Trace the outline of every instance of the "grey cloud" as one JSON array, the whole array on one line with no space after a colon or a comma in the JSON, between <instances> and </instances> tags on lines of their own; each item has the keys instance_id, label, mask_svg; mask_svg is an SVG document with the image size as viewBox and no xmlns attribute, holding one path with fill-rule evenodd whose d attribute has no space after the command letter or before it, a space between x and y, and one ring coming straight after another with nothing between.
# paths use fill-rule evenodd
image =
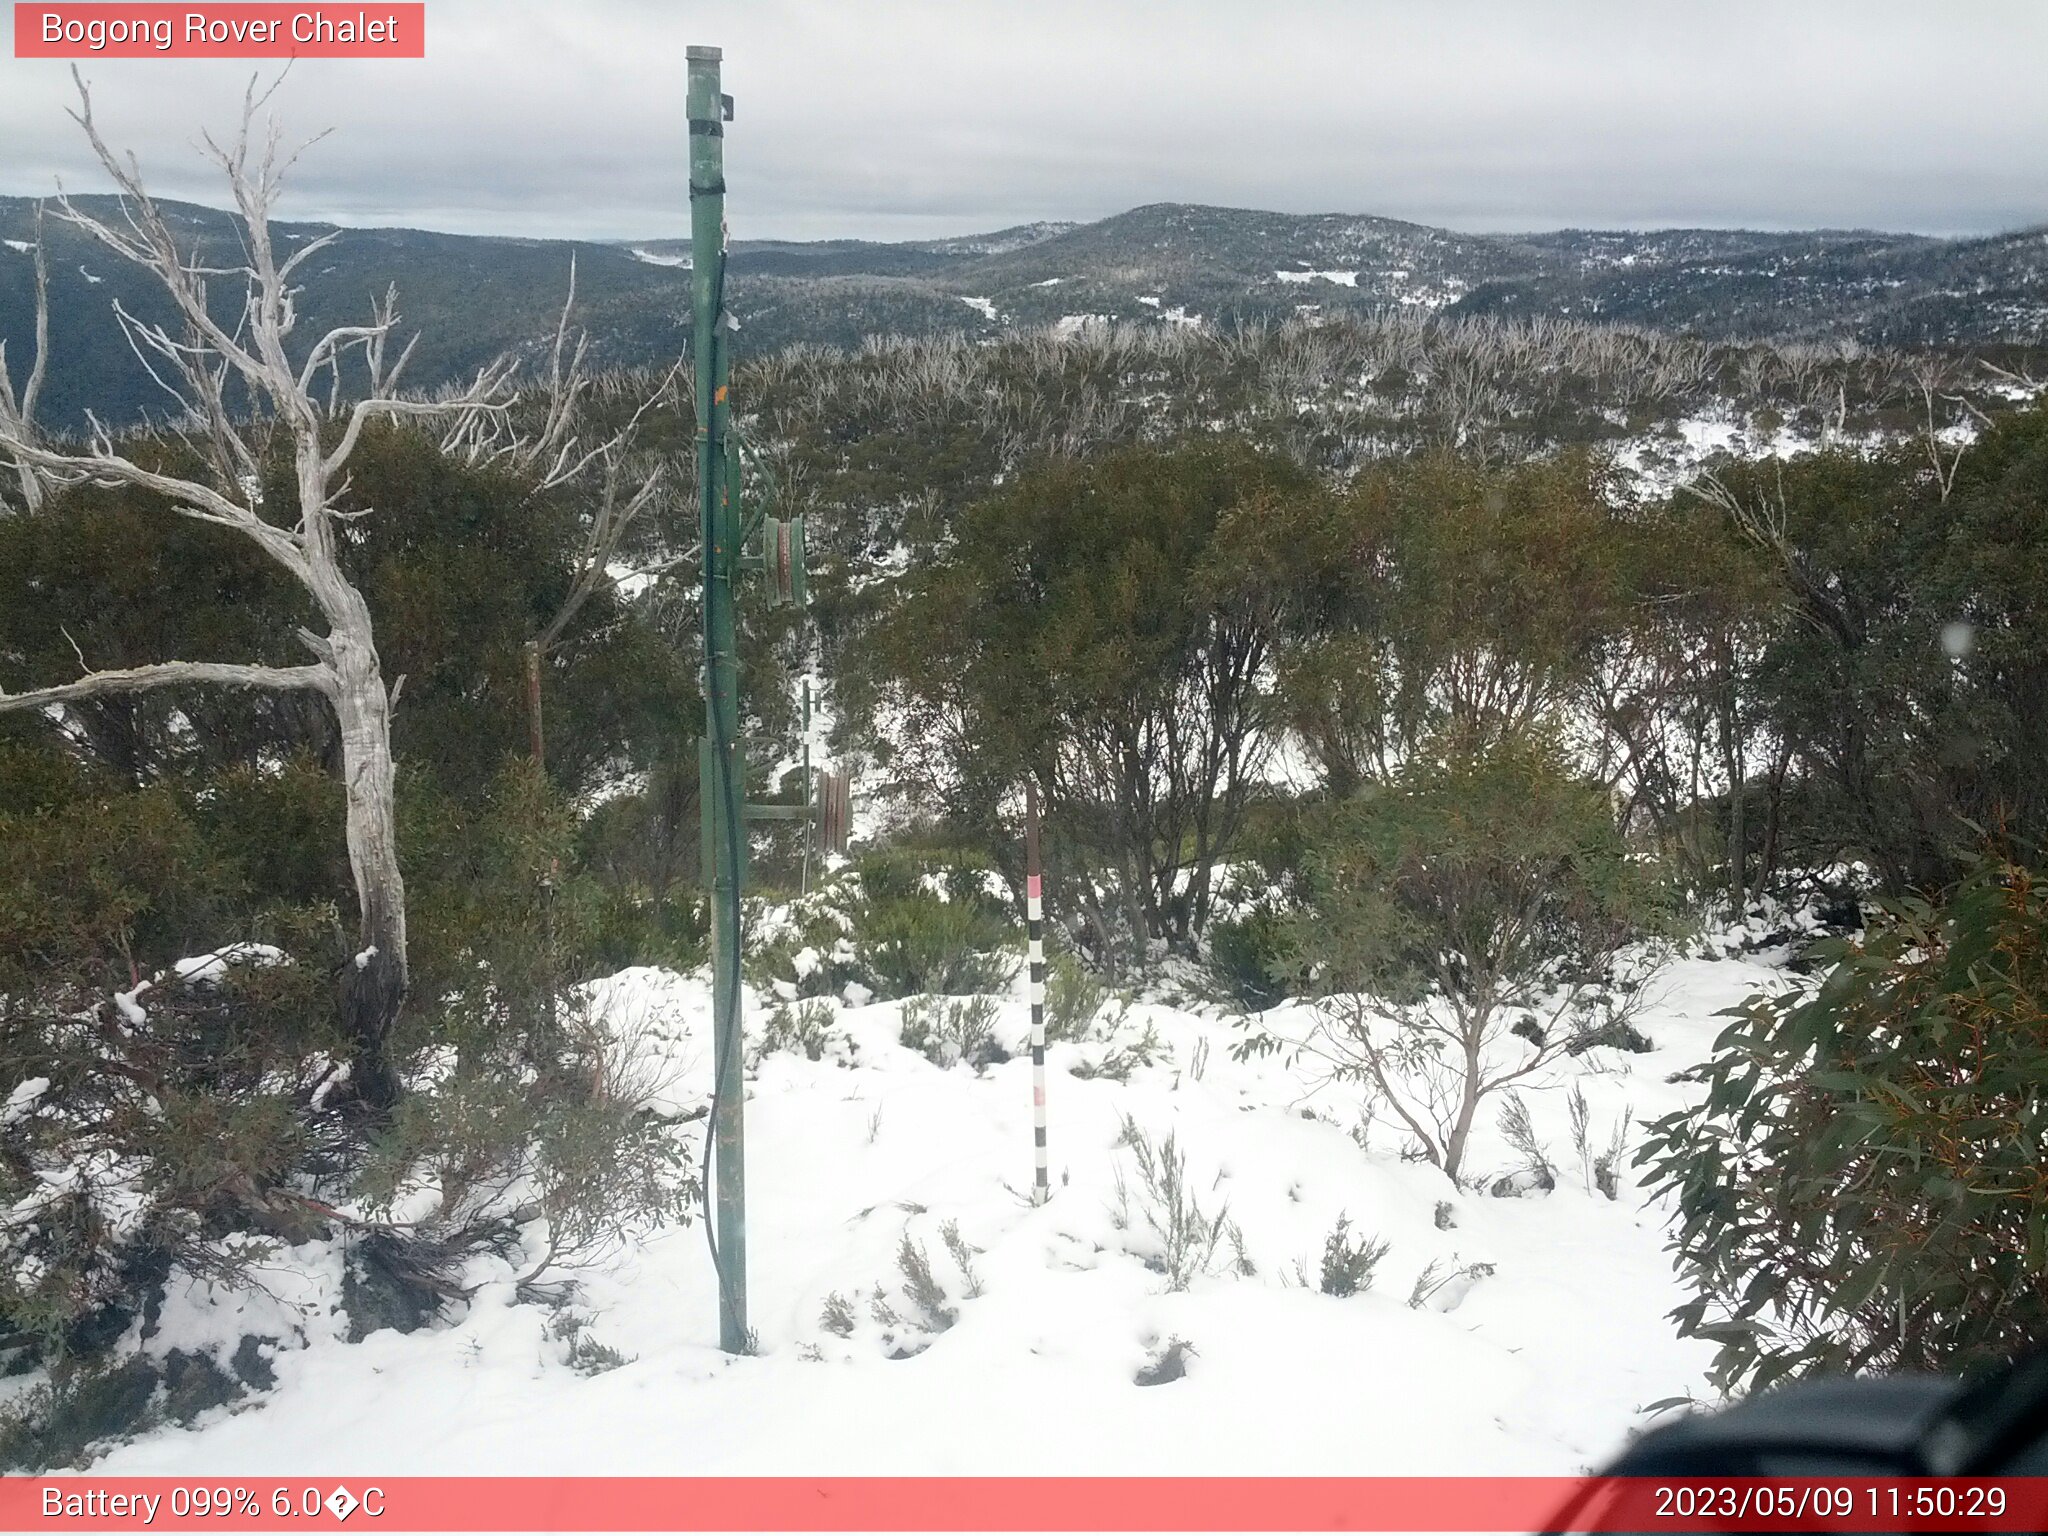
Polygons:
<instances>
[{"instance_id":1,"label":"grey cloud","mask_svg":"<svg viewBox=\"0 0 2048 1536\"><path fill-rule=\"evenodd\" d=\"M291 125L334 130L297 172L292 211L306 217L533 235L650 236L681 232L684 216L683 46L720 44L740 113L727 142L736 234L904 238L1048 218L1091 218L1159 199L1380 214L1475 229L1691 223L1987 231L2048 220L2048 99L2036 76L2048 48L2048 8L2030 3L1686 3L1268 0L1264 4L875 1L543 4L538 0L428 0L429 58L419 62L304 61L282 93ZM189 148L200 126L231 120L247 68L234 62L149 61L88 64L110 139L137 147L155 186L166 194L211 199L217 186ZM61 63L0 60L0 190L97 185L65 108L71 87Z\"/></svg>"}]
</instances>

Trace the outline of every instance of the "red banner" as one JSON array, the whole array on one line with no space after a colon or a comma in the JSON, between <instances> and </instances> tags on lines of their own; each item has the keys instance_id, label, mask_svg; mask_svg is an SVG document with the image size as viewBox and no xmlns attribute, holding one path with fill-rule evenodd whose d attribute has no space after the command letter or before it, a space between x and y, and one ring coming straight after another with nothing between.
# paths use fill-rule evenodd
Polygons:
<instances>
[{"instance_id":1,"label":"red banner","mask_svg":"<svg viewBox=\"0 0 2048 1536\"><path fill-rule=\"evenodd\" d=\"M277 1478L14 1478L0 1479L0 1531L254 1531L342 1529L384 1532L783 1531L1480 1532L1715 1532L2040 1531L2048 1528L2048 1479L1827 1479L1311 1478Z\"/></svg>"},{"instance_id":2,"label":"red banner","mask_svg":"<svg viewBox=\"0 0 2048 1536\"><path fill-rule=\"evenodd\" d=\"M307 58L334 57L423 58L425 54L424 0L390 3L351 4L200 3L196 4L15 3L14 10L14 50L16 58Z\"/></svg>"}]
</instances>

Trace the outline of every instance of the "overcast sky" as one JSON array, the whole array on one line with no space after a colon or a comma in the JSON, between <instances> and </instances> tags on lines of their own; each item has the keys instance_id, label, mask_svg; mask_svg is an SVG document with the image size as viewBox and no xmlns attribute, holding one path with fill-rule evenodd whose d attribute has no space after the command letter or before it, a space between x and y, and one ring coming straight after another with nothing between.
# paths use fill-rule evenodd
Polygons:
<instances>
[{"instance_id":1,"label":"overcast sky","mask_svg":"<svg viewBox=\"0 0 2048 1536\"><path fill-rule=\"evenodd\" d=\"M898 239L982 230L1037 219L1090 219L1164 200L1310 212L1374 213L1477 231L1588 226L1856 226L1944 233L1988 232L2048 221L2048 5L2036 0L1771 0L1501 0L1180 0L784 0L576 0L428 0L425 61L303 61L281 95L293 131L333 130L297 171L288 215L483 233L619 238L685 233L684 46L718 44L738 113L726 139L734 237ZM231 122L247 64L179 59L86 64L109 139L137 149L153 190L204 201L220 200L192 146L200 126ZM71 89L64 63L0 57L0 192L100 188L64 110Z\"/></svg>"}]
</instances>

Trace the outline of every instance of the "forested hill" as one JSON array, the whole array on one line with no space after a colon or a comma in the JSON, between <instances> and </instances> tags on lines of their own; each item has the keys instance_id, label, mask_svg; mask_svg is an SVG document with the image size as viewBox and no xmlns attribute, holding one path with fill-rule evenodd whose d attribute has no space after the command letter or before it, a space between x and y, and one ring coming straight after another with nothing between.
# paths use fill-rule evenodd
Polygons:
<instances>
[{"instance_id":1,"label":"forested hill","mask_svg":"<svg viewBox=\"0 0 2048 1536\"><path fill-rule=\"evenodd\" d=\"M1148 325L1217 325L1395 306L1431 314L1601 319L1726 338L1825 336L1889 345L2039 345L2048 340L2048 228L1964 241L1858 231L1765 232L1701 230L1478 236L1369 216L1307 216L1160 203L1087 224L1045 223L931 242L736 241L731 264L732 300L749 351L758 355L801 340L850 347L869 334L995 334L1010 328L1110 319ZM407 324L423 333L410 378L422 387L457 377L507 348L533 348L552 331L574 258L579 308L600 364L643 364L675 356L687 334L687 244L675 241L603 243L458 236L408 229L353 229L306 269L301 324L305 331L362 318L372 297L397 283ZM166 401L121 340L113 304L157 318L160 302L138 275L62 221L49 219L53 361L42 414L50 426L76 427L87 409L128 421ZM33 316L32 202L0 197L0 334L18 368L30 353ZM225 255L238 247L227 215L191 204L165 205L205 248ZM325 226L288 224L279 231L288 245L310 239ZM112 213L111 199L82 198L92 212Z\"/></svg>"}]
</instances>

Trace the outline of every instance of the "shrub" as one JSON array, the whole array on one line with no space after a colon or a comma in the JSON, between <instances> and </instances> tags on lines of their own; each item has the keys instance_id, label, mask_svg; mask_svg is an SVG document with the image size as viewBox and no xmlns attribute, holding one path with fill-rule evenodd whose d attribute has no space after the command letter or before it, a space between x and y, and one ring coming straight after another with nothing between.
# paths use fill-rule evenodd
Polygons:
<instances>
[{"instance_id":1,"label":"shrub","mask_svg":"<svg viewBox=\"0 0 2048 1536\"><path fill-rule=\"evenodd\" d=\"M1448 1261L1432 1259L1419 1274L1411 1289L1407 1304L1410 1309L1419 1310L1427 1306L1439 1311L1452 1310L1469 1290L1472 1283L1495 1274L1495 1266L1487 1262L1463 1262L1454 1253Z\"/></svg>"},{"instance_id":2,"label":"shrub","mask_svg":"<svg viewBox=\"0 0 2048 1536\"><path fill-rule=\"evenodd\" d=\"M968 1299L977 1299L983 1295L983 1283L973 1260L984 1251L966 1241L960 1232L957 1219L949 1219L941 1225L942 1240L961 1273L965 1287L965 1294Z\"/></svg>"},{"instance_id":3,"label":"shrub","mask_svg":"<svg viewBox=\"0 0 2048 1536\"><path fill-rule=\"evenodd\" d=\"M1239 1048L1240 1056L1288 1048L1317 1057L1392 1111L1420 1156L1459 1180L1477 1110L1490 1095L1527 1080L1640 1004L1641 988L1614 984L1632 941L1658 933L1670 910L1656 874L1622 841L1603 787L1575 776L1557 744L1536 735L1494 742L1481 752L1451 741L1409 764L1391 785L1367 789L1334 809L1306 872L1304 909L1288 919L1290 970L1316 993L1313 1023L1300 1039L1255 1030ZM1658 958L1653 949L1635 952L1643 967Z\"/></svg>"},{"instance_id":4,"label":"shrub","mask_svg":"<svg viewBox=\"0 0 2048 1536\"><path fill-rule=\"evenodd\" d=\"M137 1023L93 989L62 985L0 997L0 1081L12 1089L0 1113L0 1337L29 1344L46 1363L122 1329L174 1265L231 1284L250 1283L272 1239L301 1240L322 1223L317 1206L298 1195L294 1178L317 1152L331 1148L343 1129L323 1103L342 1056L340 1039L304 1022L319 1019L324 980L310 965L234 966L206 980L167 979L129 996Z\"/></svg>"},{"instance_id":5,"label":"shrub","mask_svg":"<svg viewBox=\"0 0 2048 1536\"><path fill-rule=\"evenodd\" d=\"M1119 1040L1097 1059L1077 1062L1072 1069L1072 1076L1083 1079L1101 1078L1126 1084L1137 1069L1155 1065L1166 1059L1168 1051L1153 1022L1147 1019L1142 1031L1134 1038Z\"/></svg>"},{"instance_id":6,"label":"shrub","mask_svg":"<svg viewBox=\"0 0 2048 1536\"><path fill-rule=\"evenodd\" d=\"M1592 1137L1590 1110L1581 1087L1574 1083L1568 1102L1574 1148L1577 1152L1586 1190L1590 1193L1596 1189L1609 1200L1619 1199L1621 1173L1629 1134L1631 1110L1627 1108L1617 1117L1607 1144L1596 1149Z\"/></svg>"},{"instance_id":7,"label":"shrub","mask_svg":"<svg viewBox=\"0 0 2048 1536\"><path fill-rule=\"evenodd\" d=\"M1008 986L1016 970L1015 956L999 952L1011 937L1002 926L964 904L923 893L869 905L859 916L854 948L865 973L872 977L877 997L884 1000L926 993L962 994L1000 992Z\"/></svg>"},{"instance_id":8,"label":"shrub","mask_svg":"<svg viewBox=\"0 0 2048 1536\"><path fill-rule=\"evenodd\" d=\"M1000 1009L994 999L986 997L954 998L919 996L903 1004L900 1042L907 1048L917 1051L938 1067L947 1068L964 1062L978 1071L1009 1059L1009 1052L995 1039L994 1026Z\"/></svg>"},{"instance_id":9,"label":"shrub","mask_svg":"<svg viewBox=\"0 0 2048 1536\"><path fill-rule=\"evenodd\" d=\"M1077 957L1062 949L1054 948L1047 960L1044 1013L1044 1033L1047 1043L1085 1039L1102 1007L1112 996L1111 988Z\"/></svg>"},{"instance_id":10,"label":"shrub","mask_svg":"<svg viewBox=\"0 0 2048 1536\"><path fill-rule=\"evenodd\" d=\"M445 1069L415 1083L368 1160L359 1185L368 1210L383 1216L412 1191L426 1186L439 1191L434 1213L408 1227L411 1239L457 1255L496 1246L509 1253L522 1230L537 1222L540 1252L520 1282L533 1288L544 1274L596 1262L633 1234L668 1223L687 1224L701 1195L695 1162L671 1119L658 1108L669 1078L643 1020L600 1020L572 996L544 1006L495 992L450 1002L438 1023ZM430 1291L441 1280L438 1266L420 1277Z\"/></svg>"},{"instance_id":11,"label":"shrub","mask_svg":"<svg viewBox=\"0 0 2048 1536\"><path fill-rule=\"evenodd\" d=\"M1167 1384L1187 1376L1187 1359L1199 1353L1193 1345L1177 1335L1169 1338L1134 1375L1134 1384L1145 1387Z\"/></svg>"},{"instance_id":12,"label":"shrub","mask_svg":"<svg viewBox=\"0 0 2048 1536\"><path fill-rule=\"evenodd\" d=\"M840 1337L849 1337L857 1324L851 1305L841 1293L835 1291L827 1295L821 1309L820 1327Z\"/></svg>"},{"instance_id":13,"label":"shrub","mask_svg":"<svg viewBox=\"0 0 2048 1536\"><path fill-rule=\"evenodd\" d=\"M815 1063L847 1044L845 1035L834 1026L834 1010L821 1000L810 999L793 1006L780 1004L770 1012L763 1024L753 1052L755 1062L776 1051L796 1051Z\"/></svg>"},{"instance_id":14,"label":"shrub","mask_svg":"<svg viewBox=\"0 0 2048 1536\"><path fill-rule=\"evenodd\" d=\"M1324 1295L1345 1297L1371 1290L1375 1268L1390 1250L1387 1242L1361 1234L1353 1240L1348 1215L1341 1213L1327 1238L1322 1260L1319 1288Z\"/></svg>"},{"instance_id":15,"label":"shrub","mask_svg":"<svg viewBox=\"0 0 2048 1536\"><path fill-rule=\"evenodd\" d=\"M87 975L126 987L183 954L203 949L236 885L235 871L208 846L202 830L170 786L125 792L98 774L81 773L75 781L77 795L0 815L0 970L0 993L65 974L80 979ZM13 792L26 802L43 791L22 781L46 764L26 752L0 756L0 790L15 772L21 775Z\"/></svg>"},{"instance_id":16,"label":"shrub","mask_svg":"<svg viewBox=\"0 0 2048 1536\"><path fill-rule=\"evenodd\" d=\"M1268 903L1258 903L1239 916L1212 921L1208 933L1211 966L1231 998L1241 1006L1253 1009L1269 1008L1287 996L1283 976L1287 942L1287 926L1283 917Z\"/></svg>"},{"instance_id":17,"label":"shrub","mask_svg":"<svg viewBox=\"0 0 2048 1536\"><path fill-rule=\"evenodd\" d=\"M1549 1159L1547 1146L1538 1138L1525 1101L1520 1093L1511 1090L1506 1093L1498 1118L1501 1135L1520 1160L1519 1165L1493 1184L1491 1191L1495 1196L1516 1196L1535 1190L1547 1192L1556 1188L1556 1169Z\"/></svg>"},{"instance_id":18,"label":"shrub","mask_svg":"<svg viewBox=\"0 0 2048 1536\"><path fill-rule=\"evenodd\" d=\"M906 1229L901 1239L898 1254L898 1268L903 1280L905 1293L917 1311L919 1321L927 1332L935 1334L948 1330L958 1319L958 1310L950 1305L947 1293L932 1271L928 1253L914 1241Z\"/></svg>"},{"instance_id":19,"label":"shrub","mask_svg":"<svg viewBox=\"0 0 2048 1536\"><path fill-rule=\"evenodd\" d=\"M1656 1121L1636 1156L1658 1191L1676 1194L1680 1220L1671 1251L1697 1296L1673 1312L1682 1332L1720 1345L1711 1378L1726 1391L1783 1377L1880 1369L1954 1372L2009 1359L2048 1333L2048 1112L2039 1087L2048 1077L2048 890L2039 871L1997 861L1982 868L1940 909L1918 899L1889 904L1864 941L1827 940L1818 951L1833 967L1812 995L1751 999L1717 1043L1702 1104Z\"/></svg>"},{"instance_id":20,"label":"shrub","mask_svg":"<svg viewBox=\"0 0 2048 1536\"><path fill-rule=\"evenodd\" d=\"M1172 1132L1156 1145L1128 1114L1123 1116L1120 1145L1129 1149L1141 1180L1137 1214L1150 1234L1155 1250L1145 1256L1147 1266L1165 1277L1168 1291L1185 1291L1195 1278L1212 1271L1219 1246L1228 1236L1240 1257L1243 1251L1242 1237L1229 1217L1227 1201L1212 1214L1202 1211L1198 1196L1188 1187L1185 1152L1180 1149ZM1119 1166L1116 1177L1118 1225L1127 1230L1131 1227L1132 1194Z\"/></svg>"},{"instance_id":21,"label":"shrub","mask_svg":"<svg viewBox=\"0 0 2048 1536\"><path fill-rule=\"evenodd\" d=\"M930 993L957 995L1000 992L1008 986L1017 969L1011 916L981 888L982 872L969 860L938 866L918 856L882 855L865 859L857 870L861 897L852 915L854 951L862 974L878 999L888 1000Z\"/></svg>"},{"instance_id":22,"label":"shrub","mask_svg":"<svg viewBox=\"0 0 2048 1536\"><path fill-rule=\"evenodd\" d=\"M856 960L849 938L860 906L857 881L849 878L829 883L789 903L772 921L747 923L742 968L745 978L762 992L792 990L799 999L821 999L841 994L850 981L874 992L874 975Z\"/></svg>"},{"instance_id":23,"label":"shrub","mask_svg":"<svg viewBox=\"0 0 2048 1536\"><path fill-rule=\"evenodd\" d=\"M547 1329L549 1336L563 1343L563 1362L580 1375L591 1376L603 1374L631 1363L633 1358L598 1340L589 1331L593 1318L564 1307L551 1319Z\"/></svg>"}]
</instances>

